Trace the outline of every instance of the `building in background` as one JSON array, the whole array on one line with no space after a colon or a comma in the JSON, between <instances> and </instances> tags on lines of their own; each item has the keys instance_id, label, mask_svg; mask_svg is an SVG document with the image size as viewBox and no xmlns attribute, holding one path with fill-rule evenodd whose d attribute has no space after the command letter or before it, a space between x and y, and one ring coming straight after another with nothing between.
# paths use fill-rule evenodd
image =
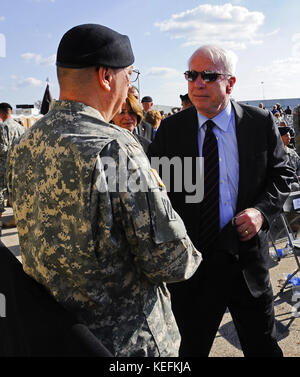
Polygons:
<instances>
[{"instance_id":1,"label":"building in background","mask_svg":"<svg viewBox=\"0 0 300 377\"><path fill-rule=\"evenodd\" d=\"M14 109L12 116L14 120L21 122L22 125L27 129L31 127L36 121L40 119L43 115L41 115L39 109L34 106L35 105L27 104L19 104L21 105L16 105L16 109Z\"/></svg>"}]
</instances>

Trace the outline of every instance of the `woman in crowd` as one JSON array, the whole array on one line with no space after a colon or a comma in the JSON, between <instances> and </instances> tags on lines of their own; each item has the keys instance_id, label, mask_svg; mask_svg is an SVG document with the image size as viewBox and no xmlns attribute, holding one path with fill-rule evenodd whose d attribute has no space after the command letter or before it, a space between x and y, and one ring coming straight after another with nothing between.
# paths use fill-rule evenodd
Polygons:
<instances>
[{"instance_id":1,"label":"woman in crowd","mask_svg":"<svg viewBox=\"0 0 300 377\"><path fill-rule=\"evenodd\" d=\"M154 136L152 137L155 137L155 135L160 124L162 119L161 113L159 111L155 110L148 110L145 116L145 121L153 126L154 132Z\"/></svg>"},{"instance_id":2,"label":"woman in crowd","mask_svg":"<svg viewBox=\"0 0 300 377\"><path fill-rule=\"evenodd\" d=\"M126 129L133 133L135 129L141 122L143 118L143 111L141 106L135 96L129 93L125 103L122 106L121 113L116 115L113 119L114 124ZM142 146L146 154L147 153L150 142L145 138L140 135L136 134L135 135Z\"/></svg>"}]
</instances>

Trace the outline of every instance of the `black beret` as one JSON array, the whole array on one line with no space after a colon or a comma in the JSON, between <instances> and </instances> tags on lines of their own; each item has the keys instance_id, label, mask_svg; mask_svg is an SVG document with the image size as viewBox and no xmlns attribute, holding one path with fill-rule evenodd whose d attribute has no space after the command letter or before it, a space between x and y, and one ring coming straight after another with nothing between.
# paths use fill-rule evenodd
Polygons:
<instances>
[{"instance_id":1,"label":"black beret","mask_svg":"<svg viewBox=\"0 0 300 377\"><path fill-rule=\"evenodd\" d=\"M286 134L291 131L291 128L289 127L280 126L279 128L278 126L279 133L280 131L280 135L282 136Z\"/></svg>"},{"instance_id":2,"label":"black beret","mask_svg":"<svg viewBox=\"0 0 300 377\"><path fill-rule=\"evenodd\" d=\"M147 96L143 97L141 102L143 103L144 102L153 102L153 100L150 96Z\"/></svg>"},{"instance_id":3,"label":"black beret","mask_svg":"<svg viewBox=\"0 0 300 377\"><path fill-rule=\"evenodd\" d=\"M74 27L65 33L60 42L57 53L56 65L61 67L72 68L81 68L93 66L103 66L113 68L123 68L132 65L134 61L134 57L129 39L126 35L122 35L115 31L107 27L96 24L82 24Z\"/></svg>"},{"instance_id":4,"label":"black beret","mask_svg":"<svg viewBox=\"0 0 300 377\"><path fill-rule=\"evenodd\" d=\"M13 110L12 106L10 104L3 102L1 103L0 104L0 110L6 110L10 109Z\"/></svg>"}]
</instances>

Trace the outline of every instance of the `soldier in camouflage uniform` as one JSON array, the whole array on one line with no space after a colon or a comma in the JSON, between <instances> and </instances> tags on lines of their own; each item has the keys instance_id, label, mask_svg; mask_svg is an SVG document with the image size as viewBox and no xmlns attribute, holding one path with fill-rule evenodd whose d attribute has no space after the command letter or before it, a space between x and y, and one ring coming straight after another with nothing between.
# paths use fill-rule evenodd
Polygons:
<instances>
[{"instance_id":1,"label":"soldier in camouflage uniform","mask_svg":"<svg viewBox=\"0 0 300 377\"><path fill-rule=\"evenodd\" d=\"M300 158L297 152L287 146L290 144L291 138L290 131L291 133L291 128L286 126L280 126L282 127L278 127L284 146L284 148L288 156L289 165L293 168L294 172L294 176L293 180L291 184L291 190L294 191L299 191L300 187L299 185L300 181L299 182L300 172Z\"/></svg>"},{"instance_id":2,"label":"soldier in camouflage uniform","mask_svg":"<svg viewBox=\"0 0 300 377\"><path fill-rule=\"evenodd\" d=\"M24 127L17 122L13 120L11 116L12 108L10 104L6 103L0 103L0 119L4 123L0 123L0 233L1 235L2 223L2 214L4 211L4 205L5 193L7 189L5 180L6 168L5 169L7 156L8 151L11 146L25 131Z\"/></svg>"},{"instance_id":3,"label":"soldier in camouflage uniform","mask_svg":"<svg viewBox=\"0 0 300 377\"><path fill-rule=\"evenodd\" d=\"M136 138L129 131L108 123L119 110L125 100L129 85L131 65L134 59L128 38L100 25L80 25L67 32L60 43L57 56L58 74L60 89L60 100L53 103L51 110L25 134L10 152L8 182L18 229L24 271L45 286L60 304L78 316L115 356L177 356L180 342L180 335L171 309L170 296L165 284L187 279L193 275L201 260L201 256L191 243L181 219L172 209L163 184L151 168L148 160ZM109 57L101 46L103 39L108 45Z\"/></svg>"}]
</instances>

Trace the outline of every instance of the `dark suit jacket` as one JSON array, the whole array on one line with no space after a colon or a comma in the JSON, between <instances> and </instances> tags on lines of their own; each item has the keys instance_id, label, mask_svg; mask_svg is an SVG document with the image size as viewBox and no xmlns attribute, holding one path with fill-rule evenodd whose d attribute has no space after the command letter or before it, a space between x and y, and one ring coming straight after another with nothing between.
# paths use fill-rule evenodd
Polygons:
<instances>
[{"instance_id":1,"label":"dark suit jacket","mask_svg":"<svg viewBox=\"0 0 300 377\"><path fill-rule=\"evenodd\" d=\"M271 113L251 106L240 105L232 101L233 108L235 113L236 130L239 158L239 181L236 213L250 207L254 207L260 210L265 218L264 226L255 237L247 242L240 242L234 227L229 223L225 226L216 239L212 248L234 254L239 260L247 284L253 296L258 297L269 288L268 264L269 266L267 231L274 218L279 214L290 191L289 184L293 175L292 171L288 166L281 139ZM149 157L160 157L164 156L171 158L175 156L194 158L199 156L198 145L198 123L197 112L193 106L163 120L151 145L148 152ZM195 246L199 249L198 229L201 225L199 219L200 205L186 203L185 197L190 194L184 190L175 193L171 182L169 195L174 208L182 218L185 224L189 235ZM186 284L193 284L197 279L197 272ZM195 180L195 163L193 169L193 179Z\"/></svg>"},{"instance_id":2,"label":"dark suit jacket","mask_svg":"<svg viewBox=\"0 0 300 377\"><path fill-rule=\"evenodd\" d=\"M151 141L153 140L154 132L153 127L152 125L148 123L143 120L142 120L141 124L137 126L139 134L138 132L138 134L143 137Z\"/></svg>"},{"instance_id":3,"label":"dark suit jacket","mask_svg":"<svg viewBox=\"0 0 300 377\"><path fill-rule=\"evenodd\" d=\"M145 153L147 154L149 146L151 143L151 141L140 135L135 134L135 135L137 138L139 142L142 146Z\"/></svg>"},{"instance_id":4,"label":"dark suit jacket","mask_svg":"<svg viewBox=\"0 0 300 377\"><path fill-rule=\"evenodd\" d=\"M23 270L22 265L0 240L0 345L0 357L8 357L73 356L97 356L104 357L113 356L93 334L87 327L75 318L61 306L57 302L42 286L28 276Z\"/></svg>"}]
</instances>

